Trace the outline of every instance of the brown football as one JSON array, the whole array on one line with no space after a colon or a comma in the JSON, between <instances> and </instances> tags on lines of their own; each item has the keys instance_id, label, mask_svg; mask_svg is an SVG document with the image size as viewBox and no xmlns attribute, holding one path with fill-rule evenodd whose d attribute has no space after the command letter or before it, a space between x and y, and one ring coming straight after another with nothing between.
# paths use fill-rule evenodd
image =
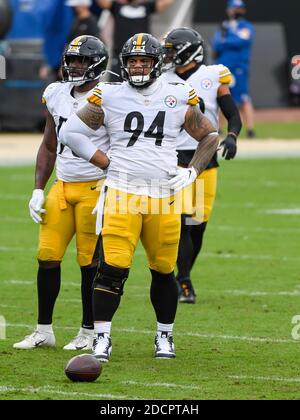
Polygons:
<instances>
[{"instance_id":1,"label":"brown football","mask_svg":"<svg viewBox=\"0 0 300 420\"><path fill-rule=\"evenodd\" d=\"M93 356L89 354L81 354L70 359L65 368L65 374L71 381L76 382L92 382L96 380L100 375L102 370L102 366L100 362Z\"/></svg>"}]
</instances>

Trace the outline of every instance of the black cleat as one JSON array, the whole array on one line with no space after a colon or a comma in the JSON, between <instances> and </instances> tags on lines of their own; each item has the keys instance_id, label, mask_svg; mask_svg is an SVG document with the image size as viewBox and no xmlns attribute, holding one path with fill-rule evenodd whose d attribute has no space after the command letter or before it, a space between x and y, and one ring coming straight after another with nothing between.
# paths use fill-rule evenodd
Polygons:
<instances>
[{"instance_id":1,"label":"black cleat","mask_svg":"<svg viewBox=\"0 0 300 420\"><path fill-rule=\"evenodd\" d=\"M195 292L191 281L190 278L186 278L181 280L177 280L179 288L179 302L182 303L186 303L195 304L196 302L196 294Z\"/></svg>"},{"instance_id":2,"label":"black cleat","mask_svg":"<svg viewBox=\"0 0 300 420\"><path fill-rule=\"evenodd\" d=\"M254 130L252 129L248 129L247 132L247 138L252 139L256 138L256 134Z\"/></svg>"}]
</instances>

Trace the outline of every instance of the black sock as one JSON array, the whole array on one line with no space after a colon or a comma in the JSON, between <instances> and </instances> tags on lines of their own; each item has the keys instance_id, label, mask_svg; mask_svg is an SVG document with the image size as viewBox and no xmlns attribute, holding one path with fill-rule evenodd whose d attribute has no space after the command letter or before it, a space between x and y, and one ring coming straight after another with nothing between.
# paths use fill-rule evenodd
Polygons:
<instances>
[{"instance_id":1,"label":"black sock","mask_svg":"<svg viewBox=\"0 0 300 420\"><path fill-rule=\"evenodd\" d=\"M175 278L174 272L167 274L163 274L153 270L150 270L152 275L152 280L150 293L151 301L155 311L156 315L157 321L164 324L170 324L174 323L177 308L178 296L178 291L176 283Z\"/></svg>"},{"instance_id":2,"label":"black sock","mask_svg":"<svg viewBox=\"0 0 300 420\"><path fill-rule=\"evenodd\" d=\"M177 266L178 270L177 277L178 280L189 278L192 265L193 257L193 243L191 235L191 230L192 226L186 224L186 220L187 216L183 215L181 221L181 233L177 261Z\"/></svg>"},{"instance_id":3,"label":"black sock","mask_svg":"<svg viewBox=\"0 0 300 420\"><path fill-rule=\"evenodd\" d=\"M112 319L119 306L124 285L129 275L129 268L121 268L112 266L106 263L101 257L100 260L94 282L93 289L93 313L95 321L103 321L110 322Z\"/></svg>"},{"instance_id":4,"label":"black sock","mask_svg":"<svg viewBox=\"0 0 300 420\"><path fill-rule=\"evenodd\" d=\"M120 295L102 291L94 289L93 294L93 313L95 321L104 321L108 322L112 321L114 315L117 310L120 303L121 297Z\"/></svg>"},{"instance_id":5,"label":"black sock","mask_svg":"<svg viewBox=\"0 0 300 420\"><path fill-rule=\"evenodd\" d=\"M61 270L60 266L55 268L45 268L39 267L38 272L37 278L38 300L38 324L49 325L47 324L52 324L52 319L53 311L56 300L59 293L61 280Z\"/></svg>"},{"instance_id":6,"label":"black sock","mask_svg":"<svg viewBox=\"0 0 300 420\"><path fill-rule=\"evenodd\" d=\"M89 329L94 329L93 320L93 307L92 303L93 299L93 283L97 270L97 266L95 267L81 267L81 287L82 309L82 328Z\"/></svg>"},{"instance_id":7,"label":"black sock","mask_svg":"<svg viewBox=\"0 0 300 420\"><path fill-rule=\"evenodd\" d=\"M191 226L191 237L193 244L193 252L192 257L191 266L191 270L193 266L197 257L201 250L203 243L204 234L206 229L207 223L208 222L203 222L203 223L199 225L195 225Z\"/></svg>"}]
</instances>

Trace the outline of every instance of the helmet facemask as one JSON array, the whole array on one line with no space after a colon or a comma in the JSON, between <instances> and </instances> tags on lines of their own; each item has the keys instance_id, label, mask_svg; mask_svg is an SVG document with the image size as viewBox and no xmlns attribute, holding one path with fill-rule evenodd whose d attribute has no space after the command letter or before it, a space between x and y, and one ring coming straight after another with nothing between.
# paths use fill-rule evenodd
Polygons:
<instances>
[{"instance_id":1,"label":"helmet facemask","mask_svg":"<svg viewBox=\"0 0 300 420\"><path fill-rule=\"evenodd\" d=\"M144 55L132 55L125 58L121 57L122 68L121 66L122 73L122 77L126 80L133 86L137 88L144 88L148 86L154 82L160 74L160 70L162 62L162 58L155 60L155 58L147 55L143 56ZM130 64L130 60L136 57L142 58L147 58L151 59L151 65L139 66L137 67L133 65L132 67ZM140 71L135 72L138 68Z\"/></svg>"},{"instance_id":2,"label":"helmet facemask","mask_svg":"<svg viewBox=\"0 0 300 420\"><path fill-rule=\"evenodd\" d=\"M63 61L62 71L63 75L63 81L72 83L76 86L80 86L90 81L93 81L99 79L101 75L101 71L98 66L103 66L105 60L107 60L106 56L100 57L89 57L76 54L65 54ZM71 63L77 59L81 63L77 67L71 64Z\"/></svg>"},{"instance_id":3,"label":"helmet facemask","mask_svg":"<svg viewBox=\"0 0 300 420\"><path fill-rule=\"evenodd\" d=\"M193 62L200 64L203 62L204 56L203 44L203 40L200 34L194 30L189 28L184 27L171 30L171 31L166 34L163 40L164 62L164 71L168 70L174 67L179 67L188 65Z\"/></svg>"},{"instance_id":4,"label":"helmet facemask","mask_svg":"<svg viewBox=\"0 0 300 420\"><path fill-rule=\"evenodd\" d=\"M197 63L202 63L204 58L203 51L203 46L200 44L195 48L191 42L188 41L183 44L179 45L175 47L165 47L164 50L165 51L164 56L164 64L165 62L164 69L165 71L171 68L179 66L184 66L189 64L194 61Z\"/></svg>"},{"instance_id":5,"label":"helmet facemask","mask_svg":"<svg viewBox=\"0 0 300 420\"><path fill-rule=\"evenodd\" d=\"M124 44L120 57L122 78L136 88L145 88L151 84L161 75L161 71L163 59L162 49L158 40L150 34L141 33L133 36ZM140 67L141 71L135 71Z\"/></svg>"}]
</instances>

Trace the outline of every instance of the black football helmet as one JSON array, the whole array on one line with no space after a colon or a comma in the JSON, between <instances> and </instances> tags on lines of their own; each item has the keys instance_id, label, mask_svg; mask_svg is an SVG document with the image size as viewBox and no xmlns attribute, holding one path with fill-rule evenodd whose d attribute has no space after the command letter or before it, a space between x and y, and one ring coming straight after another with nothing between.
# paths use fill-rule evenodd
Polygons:
<instances>
[{"instance_id":1,"label":"black football helmet","mask_svg":"<svg viewBox=\"0 0 300 420\"><path fill-rule=\"evenodd\" d=\"M120 56L122 78L133 86L142 88L146 87L152 83L161 75L163 60L163 51L160 43L153 35L146 33L139 33L130 38L123 46ZM132 76L128 68L127 64L129 57L140 56L153 58L153 65L149 74L144 74L140 76Z\"/></svg>"},{"instance_id":2,"label":"black football helmet","mask_svg":"<svg viewBox=\"0 0 300 420\"><path fill-rule=\"evenodd\" d=\"M67 46L63 55L62 72L64 82L70 82L77 85L81 85L87 82L99 79L103 71L105 71L107 66L109 55L108 57L108 52L104 44L96 37L87 35L83 35L76 38L70 42ZM74 57L80 58L82 63L86 63L85 69L77 68L69 65Z\"/></svg>"},{"instance_id":3,"label":"black football helmet","mask_svg":"<svg viewBox=\"0 0 300 420\"><path fill-rule=\"evenodd\" d=\"M199 33L193 29L184 27L171 30L164 38L163 43L164 60L165 68L166 69L176 66L184 66L194 61L197 63L202 63L204 56L203 43L203 39Z\"/></svg>"}]
</instances>

